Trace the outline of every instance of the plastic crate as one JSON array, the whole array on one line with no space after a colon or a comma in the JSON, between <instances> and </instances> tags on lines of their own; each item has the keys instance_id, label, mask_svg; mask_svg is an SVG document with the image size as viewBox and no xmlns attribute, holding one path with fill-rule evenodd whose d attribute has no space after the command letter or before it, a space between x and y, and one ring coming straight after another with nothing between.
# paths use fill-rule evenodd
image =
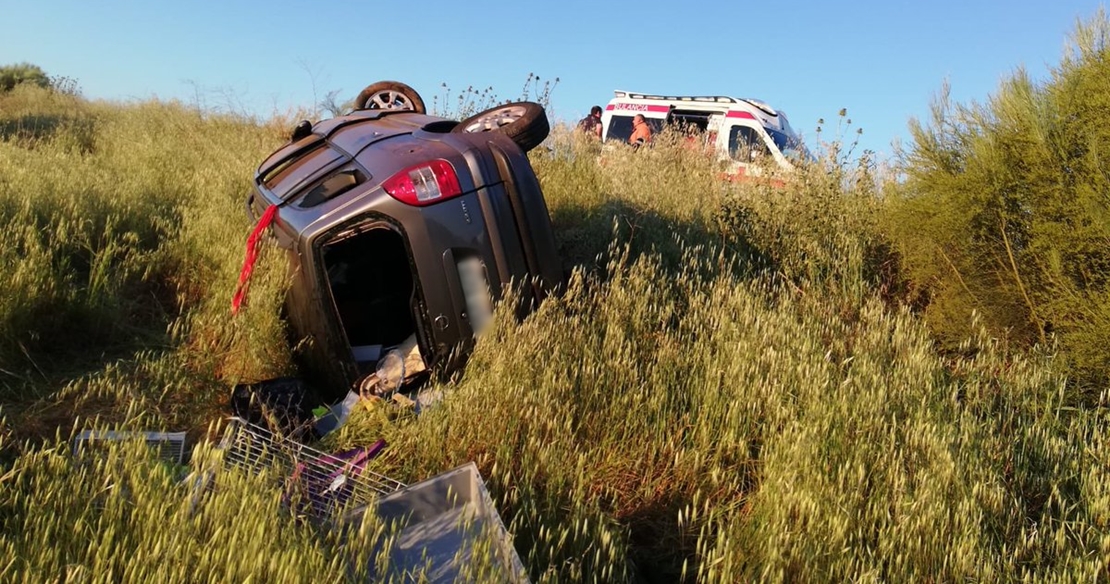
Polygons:
<instances>
[{"instance_id":1,"label":"plastic crate","mask_svg":"<svg viewBox=\"0 0 1110 584\"><path fill-rule=\"evenodd\" d=\"M467 568L476 565L478 553L489 553L496 581L526 584L529 580L509 535L495 507L475 464L472 462L381 497L374 504L374 512L378 518L397 526L398 532L391 549L389 574L376 573L374 577L383 579L390 575L419 573L430 582L451 582L468 580ZM366 506L347 512L341 526L357 526L367 511Z\"/></svg>"}]
</instances>

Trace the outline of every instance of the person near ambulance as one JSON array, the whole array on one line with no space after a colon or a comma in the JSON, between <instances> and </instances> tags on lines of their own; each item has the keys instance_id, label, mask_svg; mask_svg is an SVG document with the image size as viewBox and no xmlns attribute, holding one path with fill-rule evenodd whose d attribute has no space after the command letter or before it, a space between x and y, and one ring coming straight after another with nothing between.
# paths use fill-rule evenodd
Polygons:
<instances>
[{"instance_id":1,"label":"person near ambulance","mask_svg":"<svg viewBox=\"0 0 1110 584\"><path fill-rule=\"evenodd\" d=\"M652 139L652 132L650 127L642 114L636 114L633 119L633 129L628 142L635 147L650 143Z\"/></svg>"},{"instance_id":2,"label":"person near ambulance","mask_svg":"<svg viewBox=\"0 0 1110 584\"><path fill-rule=\"evenodd\" d=\"M602 134L602 108L596 105L591 108L590 114L581 120L578 124L578 129L582 131L587 135L600 139Z\"/></svg>"}]
</instances>

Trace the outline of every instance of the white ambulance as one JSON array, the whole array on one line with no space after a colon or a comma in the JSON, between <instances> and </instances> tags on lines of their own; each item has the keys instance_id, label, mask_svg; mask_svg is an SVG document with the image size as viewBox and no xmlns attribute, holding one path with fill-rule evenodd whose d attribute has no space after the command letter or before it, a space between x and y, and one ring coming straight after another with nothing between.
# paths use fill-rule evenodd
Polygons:
<instances>
[{"instance_id":1,"label":"white ambulance","mask_svg":"<svg viewBox=\"0 0 1110 584\"><path fill-rule=\"evenodd\" d=\"M602 114L603 140L628 143L635 115L642 114L655 136L668 126L686 134L688 138L717 153L718 158L728 163L729 175L736 178L758 172L756 162L767 156L773 157L773 165L786 172L793 171L798 161L812 158L799 136L791 127L784 112L776 110L760 100L722 96L677 96L651 95L617 90Z\"/></svg>"}]
</instances>

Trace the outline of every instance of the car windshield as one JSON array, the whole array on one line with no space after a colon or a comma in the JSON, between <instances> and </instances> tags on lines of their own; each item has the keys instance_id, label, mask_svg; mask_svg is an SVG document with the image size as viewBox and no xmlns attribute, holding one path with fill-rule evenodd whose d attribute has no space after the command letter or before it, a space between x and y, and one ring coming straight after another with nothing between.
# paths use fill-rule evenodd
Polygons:
<instances>
[{"instance_id":1,"label":"car windshield","mask_svg":"<svg viewBox=\"0 0 1110 584\"><path fill-rule=\"evenodd\" d=\"M786 133L768 128L765 128L777 147L787 159L808 162L813 162L815 158L804 145L799 136Z\"/></svg>"}]
</instances>

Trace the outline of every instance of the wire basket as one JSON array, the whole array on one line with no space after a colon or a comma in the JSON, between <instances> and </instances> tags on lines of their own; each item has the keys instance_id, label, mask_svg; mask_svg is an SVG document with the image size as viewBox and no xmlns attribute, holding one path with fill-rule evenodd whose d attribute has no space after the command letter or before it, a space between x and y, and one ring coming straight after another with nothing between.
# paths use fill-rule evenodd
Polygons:
<instances>
[{"instance_id":1,"label":"wire basket","mask_svg":"<svg viewBox=\"0 0 1110 584\"><path fill-rule=\"evenodd\" d=\"M179 465L184 463L186 432L152 432L85 430L74 438L74 454L80 456L104 443L142 439L152 450L157 458L166 462Z\"/></svg>"},{"instance_id":2,"label":"wire basket","mask_svg":"<svg viewBox=\"0 0 1110 584\"><path fill-rule=\"evenodd\" d=\"M366 463L385 446L384 439L370 447L354 449L335 454L327 454L289 439L276 438L270 431L236 417L230 419L220 444L225 463L253 474L258 474L264 471L273 472L284 481L285 499L290 505L318 519L323 519L348 506L369 504L379 497L406 488L405 484L366 468Z\"/></svg>"}]
</instances>

